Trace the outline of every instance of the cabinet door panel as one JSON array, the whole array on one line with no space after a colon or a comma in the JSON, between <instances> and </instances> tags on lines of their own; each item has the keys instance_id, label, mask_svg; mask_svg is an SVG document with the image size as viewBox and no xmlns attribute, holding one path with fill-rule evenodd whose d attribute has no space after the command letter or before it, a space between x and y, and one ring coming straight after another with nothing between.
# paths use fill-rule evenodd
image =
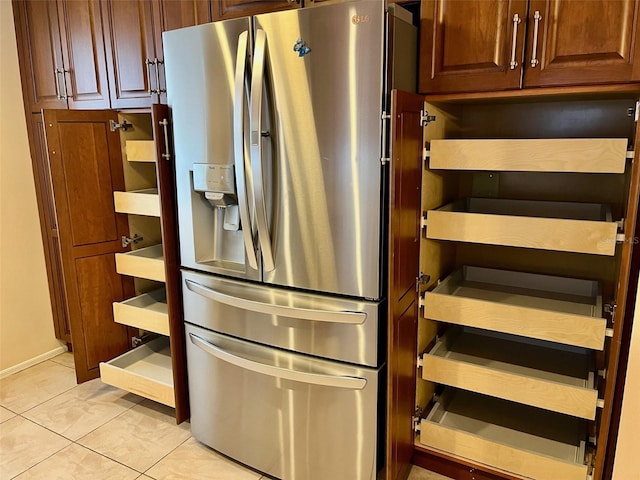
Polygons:
<instances>
[{"instance_id":1,"label":"cabinet door panel","mask_svg":"<svg viewBox=\"0 0 640 480\"><path fill-rule=\"evenodd\" d=\"M278 0L214 0L212 3L212 13L214 21L234 18L295 8L300 8L300 1Z\"/></svg>"},{"instance_id":2,"label":"cabinet door panel","mask_svg":"<svg viewBox=\"0 0 640 480\"><path fill-rule=\"evenodd\" d=\"M531 2L529 14L529 29L525 62L524 86L545 86L572 85L617 82L628 82L640 80L640 48L637 48L639 5L638 0L535 0ZM535 46L534 37L536 33L534 16L537 11L542 18L538 22L537 34L538 40ZM531 60L535 58L539 62L534 67Z\"/></svg>"},{"instance_id":3,"label":"cabinet door panel","mask_svg":"<svg viewBox=\"0 0 640 480\"><path fill-rule=\"evenodd\" d=\"M152 95L149 91L157 89L154 65L147 66L146 60L154 61L155 55L151 3L147 0L107 0L102 3L102 7L105 35L105 46L109 79L109 86L112 108L149 107L157 95Z\"/></svg>"},{"instance_id":4,"label":"cabinet door panel","mask_svg":"<svg viewBox=\"0 0 640 480\"><path fill-rule=\"evenodd\" d=\"M67 101L61 97L60 87L65 88L57 82L64 82L62 75L57 75L56 70L63 70L62 50L56 2L52 1L32 0L14 0L13 7L16 26L23 91L28 98L30 112L37 112L44 108L54 108L63 109L67 108Z\"/></svg>"},{"instance_id":5,"label":"cabinet door panel","mask_svg":"<svg viewBox=\"0 0 640 480\"><path fill-rule=\"evenodd\" d=\"M421 7L421 42L419 89L422 93L499 90L520 88L526 8L526 0L423 0ZM521 21L515 27L513 19L516 14ZM511 68L512 54L517 64Z\"/></svg>"},{"instance_id":6,"label":"cabinet door panel","mask_svg":"<svg viewBox=\"0 0 640 480\"><path fill-rule=\"evenodd\" d=\"M63 20L61 24L61 35L63 50L66 56L65 61L65 68L66 90L70 108L75 109L84 108L105 109L109 108L109 100L103 30L99 4L97 0L59 0L59 6L60 18Z\"/></svg>"},{"instance_id":7,"label":"cabinet door panel","mask_svg":"<svg viewBox=\"0 0 640 480\"><path fill-rule=\"evenodd\" d=\"M211 9L211 4L209 0L164 0L153 3L161 9L161 19L162 31L166 31L212 22Z\"/></svg>"}]
</instances>

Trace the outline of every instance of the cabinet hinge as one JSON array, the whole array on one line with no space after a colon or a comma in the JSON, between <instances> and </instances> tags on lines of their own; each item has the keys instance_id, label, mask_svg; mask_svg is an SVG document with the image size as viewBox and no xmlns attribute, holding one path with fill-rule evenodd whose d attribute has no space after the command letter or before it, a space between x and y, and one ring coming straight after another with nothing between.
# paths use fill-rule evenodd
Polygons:
<instances>
[{"instance_id":1,"label":"cabinet hinge","mask_svg":"<svg viewBox=\"0 0 640 480\"><path fill-rule=\"evenodd\" d=\"M133 336L131 338L131 344L132 348L135 348L145 343L150 339L150 335L145 333L139 337Z\"/></svg>"},{"instance_id":2,"label":"cabinet hinge","mask_svg":"<svg viewBox=\"0 0 640 480\"><path fill-rule=\"evenodd\" d=\"M434 115L429 115L427 111L425 110L421 110L420 119L420 126L424 127L428 125L428 123L436 121L436 116Z\"/></svg>"},{"instance_id":3,"label":"cabinet hinge","mask_svg":"<svg viewBox=\"0 0 640 480\"><path fill-rule=\"evenodd\" d=\"M418 433L420 432L420 426L422 418L423 412L421 408L417 406L415 410L414 414L412 417L412 423L414 431Z\"/></svg>"},{"instance_id":4,"label":"cabinet hinge","mask_svg":"<svg viewBox=\"0 0 640 480\"><path fill-rule=\"evenodd\" d=\"M615 315L617 307L617 303L611 302L613 303L607 303L604 305L604 309L605 313L609 314L609 315L613 322Z\"/></svg>"},{"instance_id":5,"label":"cabinet hinge","mask_svg":"<svg viewBox=\"0 0 640 480\"><path fill-rule=\"evenodd\" d=\"M430 280L430 275L420 272L420 273L416 278L416 291L419 295L421 292L422 287L426 285Z\"/></svg>"},{"instance_id":6,"label":"cabinet hinge","mask_svg":"<svg viewBox=\"0 0 640 480\"><path fill-rule=\"evenodd\" d=\"M627 115L630 117L633 117L635 122L638 122L639 117L640 103L640 102L636 100L635 107L629 107L627 111Z\"/></svg>"},{"instance_id":7,"label":"cabinet hinge","mask_svg":"<svg viewBox=\"0 0 640 480\"><path fill-rule=\"evenodd\" d=\"M121 239L121 243L123 248L127 247L131 244L136 244L144 239L141 235L140 237L137 233L132 237L122 236Z\"/></svg>"},{"instance_id":8,"label":"cabinet hinge","mask_svg":"<svg viewBox=\"0 0 640 480\"><path fill-rule=\"evenodd\" d=\"M113 120L109 120L110 130L111 132L115 132L117 129L121 129L126 132L130 129L133 129L133 124L127 122L125 118L122 122L123 123L118 123Z\"/></svg>"}]
</instances>

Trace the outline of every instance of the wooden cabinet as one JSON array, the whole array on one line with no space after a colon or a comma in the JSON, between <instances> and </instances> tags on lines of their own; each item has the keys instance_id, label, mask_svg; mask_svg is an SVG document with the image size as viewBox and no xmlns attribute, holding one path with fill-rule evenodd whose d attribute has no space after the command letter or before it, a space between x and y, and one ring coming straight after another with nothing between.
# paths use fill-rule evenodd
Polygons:
<instances>
[{"instance_id":1,"label":"wooden cabinet","mask_svg":"<svg viewBox=\"0 0 640 480\"><path fill-rule=\"evenodd\" d=\"M421 47L419 89L422 93L495 91L528 87L582 85L640 81L640 49L636 48L639 24L640 2L632 0L611 1L605 0L494 0L481 1L422 0L421 9Z\"/></svg>"},{"instance_id":2,"label":"wooden cabinet","mask_svg":"<svg viewBox=\"0 0 640 480\"><path fill-rule=\"evenodd\" d=\"M223 20L265 13L296 8L301 8L301 0L214 0L212 4L213 21Z\"/></svg>"}]
</instances>

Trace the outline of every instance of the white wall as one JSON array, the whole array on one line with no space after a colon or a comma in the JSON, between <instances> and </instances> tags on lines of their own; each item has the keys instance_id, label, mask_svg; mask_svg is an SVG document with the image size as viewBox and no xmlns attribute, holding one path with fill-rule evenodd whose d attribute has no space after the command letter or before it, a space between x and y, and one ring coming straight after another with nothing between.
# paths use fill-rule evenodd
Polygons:
<instances>
[{"instance_id":1,"label":"white wall","mask_svg":"<svg viewBox=\"0 0 640 480\"><path fill-rule=\"evenodd\" d=\"M44 359L60 350L61 343L55 339L35 193L22 97L13 16L11 2L7 0L0 0L0 328L0 376L14 370L35 359Z\"/></svg>"}]
</instances>

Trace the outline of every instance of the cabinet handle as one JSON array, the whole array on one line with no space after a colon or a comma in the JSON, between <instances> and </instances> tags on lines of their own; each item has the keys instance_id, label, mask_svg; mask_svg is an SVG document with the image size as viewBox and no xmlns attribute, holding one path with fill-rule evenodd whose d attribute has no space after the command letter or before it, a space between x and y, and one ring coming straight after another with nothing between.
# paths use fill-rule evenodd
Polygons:
<instances>
[{"instance_id":1,"label":"cabinet handle","mask_svg":"<svg viewBox=\"0 0 640 480\"><path fill-rule=\"evenodd\" d=\"M539 60L537 58L537 52L538 36L539 24L542 19L540 12L536 10L534 14L534 22L533 37L532 50L531 67L535 68L539 64Z\"/></svg>"},{"instance_id":2,"label":"cabinet handle","mask_svg":"<svg viewBox=\"0 0 640 480\"><path fill-rule=\"evenodd\" d=\"M161 94L162 93L166 93L166 89L162 89L161 86L160 82L159 65L164 64L164 61L159 59L155 58L154 61L157 83L157 88L155 93Z\"/></svg>"},{"instance_id":3,"label":"cabinet handle","mask_svg":"<svg viewBox=\"0 0 640 480\"><path fill-rule=\"evenodd\" d=\"M152 89L151 86L151 71L150 73L151 65L155 64L154 60L148 58L144 60L147 68L147 73L148 89L147 91L149 95L155 94L158 93L157 89Z\"/></svg>"},{"instance_id":4,"label":"cabinet handle","mask_svg":"<svg viewBox=\"0 0 640 480\"><path fill-rule=\"evenodd\" d=\"M60 100L66 100L68 97L66 93L66 87L64 73L65 75L65 70L57 68L55 68L54 71L55 76L56 90L57 98ZM60 84L60 74L62 74L62 79L63 83L65 86L65 93L63 94L61 93Z\"/></svg>"},{"instance_id":5,"label":"cabinet handle","mask_svg":"<svg viewBox=\"0 0 640 480\"><path fill-rule=\"evenodd\" d=\"M516 60L517 35L518 30L518 26L521 22L521 17L520 19L519 14L515 13L513 17L513 32L512 41L511 54L510 69L513 70L518 66L518 62Z\"/></svg>"}]
</instances>

